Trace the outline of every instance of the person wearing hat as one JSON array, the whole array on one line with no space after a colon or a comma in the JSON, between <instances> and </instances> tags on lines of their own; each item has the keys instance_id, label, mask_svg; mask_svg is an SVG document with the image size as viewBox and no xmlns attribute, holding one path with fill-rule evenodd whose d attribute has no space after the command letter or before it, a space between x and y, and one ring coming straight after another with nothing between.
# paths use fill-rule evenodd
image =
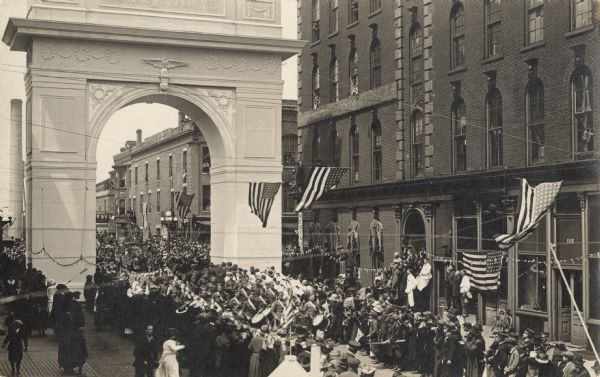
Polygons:
<instances>
[{"instance_id":1,"label":"person wearing hat","mask_svg":"<svg viewBox=\"0 0 600 377\"><path fill-rule=\"evenodd\" d=\"M8 333L3 342L2 348L7 348L8 352L8 360L11 366L12 375L20 376L20 367L24 352L27 351L28 341L25 331L23 331L23 322L17 318L13 323L13 326L9 329Z\"/></svg>"},{"instance_id":2,"label":"person wearing hat","mask_svg":"<svg viewBox=\"0 0 600 377\"><path fill-rule=\"evenodd\" d=\"M475 327L471 327L466 335L464 345L466 357L465 372L465 377L479 377L483 374L484 366L483 362L485 349L485 342L479 330Z\"/></svg>"},{"instance_id":3,"label":"person wearing hat","mask_svg":"<svg viewBox=\"0 0 600 377\"><path fill-rule=\"evenodd\" d=\"M566 351L561 353L562 360L558 363L557 368L557 372L560 372L559 376L564 377L570 377L576 372L577 368L574 362L574 357L575 357L574 353L570 351Z\"/></svg>"},{"instance_id":4,"label":"person wearing hat","mask_svg":"<svg viewBox=\"0 0 600 377\"><path fill-rule=\"evenodd\" d=\"M517 341L517 337L510 335L508 339L507 338L507 343L511 344L512 348L510 349L508 358L507 363L504 369L504 375L507 377L515 377L519 369L519 363L522 357L523 353L520 348Z\"/></svg>"},{"instance_id":5,"label":"person wearing hat","mask_svg":"<svg viewBox=\"0 0 600 377\"><path fill-rule=\"evenodd\" d=\"M159 365L156 371L155 377L179 377L179 365L177 359L177 352L186 348L176 340L177 336L177 330L173 328L167 329L168 339L163 343L162 354Z\"/></svg>"},{"instance_id":6,"label":"person wearing hat","mask_svg":"<svg viewBox=\"0 0 600 377\"><path fill-rule=\"evenodd\" d=\"M529 358L527 371L526 376L545 377L554 377L556 374L556 369L553 363L549 359L547 354L542 351L538 351L535 356Z\"/></svg>"},{"instance_id":7,"label":"person wearing hat","mask_svg":"<svg viewBox=\"0 0 600 377\"><path fill-rule=\"evenodd\" d=\"M445 332L441 352L441 364L438 369L439 377L451 377L460 376L462 371L461 364L463 353L462 345L459 343L459 339L457 335L457 329L449 325Z\"/></svg>"},{"instance_id":8,"label":"person wearing hat","mask_svg":"<svg viewBox=\"0 0 600 377\"><path fill-rule=\"evenodd\" d=\"M310 372L310 352L306 351L302 351L302 352L298 354L297 359L298 362L306 372Z\"/></svg>"},{"instance_id":9,"label":"person wearing hat","mask_svg":"<svg viewBox=\"0 0 600 377\"><path fill-rule=\"evenodd\" d=\"M154 377L154 372L158 365L158 358L160 350L158 341L154 333L154 327L152 324L148 324L144 330L144 334L136 338L133 355L134 359L133 365L135 369L135 377Z\"/></svg>"},{"instance_id":10,"label":"person wearing hat","mask_svg":"<svg viewBox=\"0 0 600 377\"><path fill-rule=\"evenodd\" d=\"M347 360L347 370L339 374L339 377L359 377L358 372L358 368L360 365L360 360L359 360L354 357L348 357Z\"/></svg>"},{"instance_id":11,"label":"person wearing hat","mask_svg":"<svg viewBox=\"0 0 600 377\"><path fill-rule=\"evenodd\" d=\"M513 344L508 342L507 343L508 334L504 332L496 332L495 337L495 342L497 346L492 356L488 358L489 363L492 371L496 377L504 377L504 370L506 367L508 360L509 353L512 348Z\"/></svg>"},{"instance_id":12,"label":"person wearing hat","mask_svg":"<svg viewBox=\"0 0 600 377\"><path fill-rule=\"evenodd\" d=\"M248 348L251 354L250 357L250 361L249 372L248 377L261 377L260 360L260 354L263 348L264 343L265 339L264 337L268 331L268 326L264 325L261 328L251 340Z\"/></svg>"}]
</instances>

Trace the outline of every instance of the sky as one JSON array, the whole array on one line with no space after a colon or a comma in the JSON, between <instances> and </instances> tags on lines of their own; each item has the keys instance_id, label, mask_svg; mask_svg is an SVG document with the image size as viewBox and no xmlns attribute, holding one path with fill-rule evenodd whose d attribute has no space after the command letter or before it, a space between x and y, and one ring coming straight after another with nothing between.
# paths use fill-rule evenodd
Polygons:
<instances>
[{"instance_id":1,"label":"sky","mask_svg":"<svg viewBox=\"0 0 600 377\"><path fill-rule=\"evenodd\" d=\"M144 138L163 130L177 125L177 111L172 108L158 104L136 104L122 109L115 113L109 120L101 133L97 150L97 181L101 181L107 178L113 163L112 156L117 153L127 140L135 140L137 128L142 129ZM9 145L10 115L10 100L14 98L25 100L23 74L25 70L25 53L11 52L9 47L0 42L0 129L5 131L0 139L0 182L8 182L8 175L10 171L10 150ZM284 89L283 98L295 100L297 96L297 58L293 57L284 62L282 68L282 77L284 81ZM5 25L9 17L26 17L27 1L23 0L0 0L0 35L4 32ZM296 0L282 0L282 15L283 37L293 39L297 38ZM0 208L8 206L8 185L0 185ZM23 145L25 138L25 129L23 125Z\"/></svg>"}]
</instances>

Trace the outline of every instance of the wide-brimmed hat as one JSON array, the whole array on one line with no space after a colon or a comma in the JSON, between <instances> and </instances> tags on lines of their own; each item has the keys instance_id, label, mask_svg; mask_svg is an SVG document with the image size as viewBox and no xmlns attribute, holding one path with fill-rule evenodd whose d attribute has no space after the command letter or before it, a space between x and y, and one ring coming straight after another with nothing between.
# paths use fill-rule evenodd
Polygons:
<instances>
[{"instance_id":1,"label":"wide-brimmed hat","mask_svg":"<svg viewBox=\"0 0 600 377\"><path fill-rule=\"evenodd\" d=\"M535 361L541 364L546 364L549 362L548 355L544 352L538 352L535 357Z\"/></svg>"},{"instance_id":2,"label":"wide-brimmed hat","mask_svg":"<svg viewBox=\"0 0 600 377\"><path fill-rule=\"evenodd\" d=\"M358 341L354 340L352 340L348 342L348 345L349 351L354 353L359 350L360 350L361 346L361 345Z\"/></svg>"}]
</instances>

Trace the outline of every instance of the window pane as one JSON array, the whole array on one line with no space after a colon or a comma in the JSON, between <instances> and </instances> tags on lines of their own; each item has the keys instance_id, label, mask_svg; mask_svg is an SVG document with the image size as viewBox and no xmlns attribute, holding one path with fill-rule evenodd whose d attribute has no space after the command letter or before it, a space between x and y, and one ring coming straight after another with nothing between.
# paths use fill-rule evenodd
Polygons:
<instances>
[{"instance_id":1,"label":"window pane","mask_svg":"<svg viewBox=\"0 0 600 377\"><path fill-rule=\"evenodd\" d=\"M487 51L487 55L490 56L500 55L502 52L501 47L502 49L502 35L501 24L498 22L488 26L487 47L488 47Z\"/></svg>"},{"instance_id":2,"label":"window pane","mask_svg":"<svg viewBox=\"0 0 600 377\"><path fill-rule=\"evenodd\" d=\"M582 256L581 231L581 217L571 217L567 218L559 217L556 220L556 235L557 255L560 260L568 259L567 264L581 264L581 260L574 259Z\"/></svg>"},{"instance_id":3,"label":"window pane","mask_svg":"<svg viewBox=\"0 0 600 377\"><path fill-rule=\"evenodd\" d=\"M477 250L477 218L456 218L457 248L460 250Z\"/></svg>"},{"instance_id":4,"label":"window pane","mask_svg":"<svg viewBox=\"0 0 600 377\"><path fill-rule=\"evenodd\" d=\"M545 256L537 256L524 254L520 254L518 264L518 307L525 310L546 311L546 258Z\"/></svg>"},{"instance_id":5,"label":"window pane","mask_svg":"<svg viewBox=\"0 0 600 377\"><path fill-rule=\"evenodd\" d=\"M546 217L544 217L537 228L532 234L523 241L519 242L518 247L520 252L533 252L546 253ZM515 220L516 222L516 215Z\"/></svg>"}]
</instances>

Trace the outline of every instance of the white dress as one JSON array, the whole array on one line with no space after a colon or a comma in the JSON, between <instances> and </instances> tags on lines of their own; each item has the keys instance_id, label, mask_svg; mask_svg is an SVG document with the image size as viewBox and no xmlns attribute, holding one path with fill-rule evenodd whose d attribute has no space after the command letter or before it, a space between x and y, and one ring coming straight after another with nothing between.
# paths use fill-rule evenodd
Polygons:
<instances>
[{"instance_id":1,"label":"white dress","mask_svg":"<svg viewBox=\"0 0 600 377\"><path fill-rule=\"evenodd\" d=\"M185 348L185 346L179 344L173 340L168 340L163 343L163 349L162 354L159 365L155 373L155 377L179 377L179 367L178 362L176 357L177 351L181 350Z\"/></svg>"}]
</instances>

